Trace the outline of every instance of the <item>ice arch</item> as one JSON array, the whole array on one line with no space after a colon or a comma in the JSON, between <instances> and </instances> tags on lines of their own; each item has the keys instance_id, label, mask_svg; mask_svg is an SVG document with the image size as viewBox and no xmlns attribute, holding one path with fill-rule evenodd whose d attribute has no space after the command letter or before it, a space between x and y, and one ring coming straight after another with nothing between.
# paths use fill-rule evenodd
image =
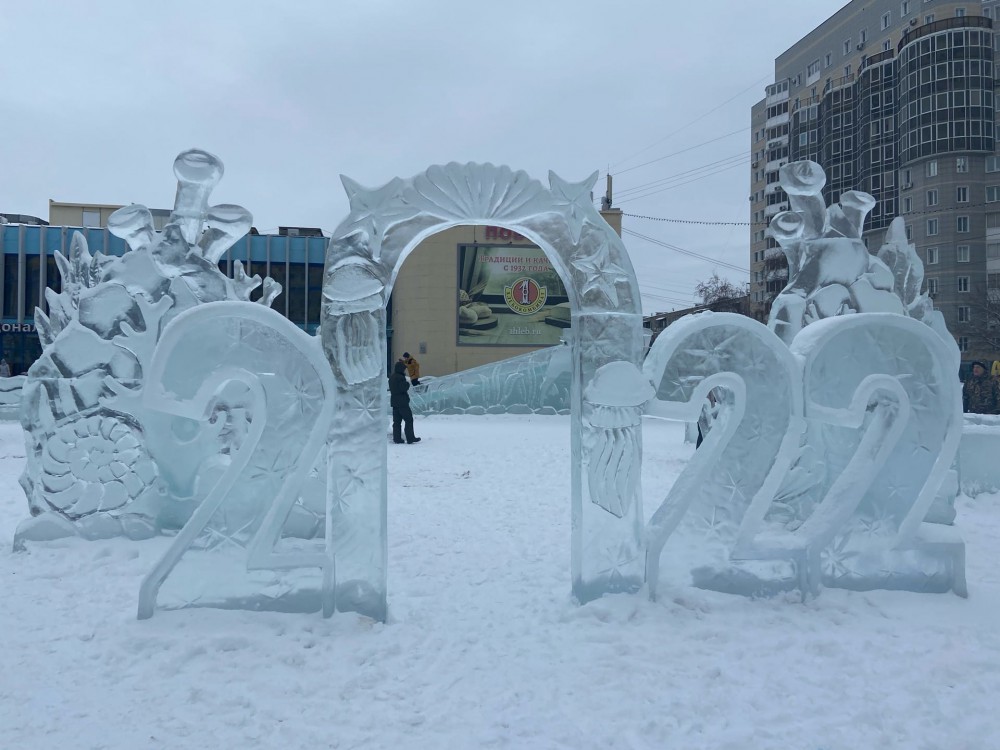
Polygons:
<instances>
[{"instance_id":1,"label":"ice arch","mask_svg":"<svg viewBox=\"0 0 1000 750\"><path fill-rule=\"evenodd\" d=\"M396 178L376 189L365 188L343 176L351 211L332 235L325 262L321 332L323 347L333 369L337 393L336 412L329 440L328 486L336 553L337 609L386 618L387 528L386 352L385 309L398 271L408 254L426 237L456 225L496 225L521 233L542 248L566 287L571 307L572 394L571 399L572 592L582 603L610 592L635 592L643 583L642 507L639 481L641 457L641 407L653 390L640 374L642 347L641 301L637 281L623 243L594 207L591 192L597 173L578 183L566 182L550 171L548 189L525 173L501 165L452 163L431 168L407 180Z\"/></svg>"}]
</instances>

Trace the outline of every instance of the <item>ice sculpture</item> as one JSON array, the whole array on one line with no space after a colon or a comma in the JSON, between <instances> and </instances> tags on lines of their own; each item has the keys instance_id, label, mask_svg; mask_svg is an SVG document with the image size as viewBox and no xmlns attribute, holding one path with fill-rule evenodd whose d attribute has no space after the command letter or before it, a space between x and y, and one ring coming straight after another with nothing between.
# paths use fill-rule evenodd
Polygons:
<instances>
[{"instance_id":1,"label":"ice sculpture","mask_svg":"<svg viewBox=\"0 0 1000 750\"><path fill-rule=\"evenodd\" d=\"M180 154L173 165L178 184L174 209L162 233L155 233L151 214L144 206L134 205L116 211L108 220L109 231L125 240L130 248L123 256L91 255L85 238L77 232L71 240L69 258L55 254L62 281L62 292L46 291L49 314L35 310L35 323L44 352L29 371L22 393L21 418L26 435L27 461L21 480L33 518L21 524L15 537L15 547L27 540L79 534L89 538L123 534L135 538L153 535L163 528L180 528L201 498L195 482L206 462L214 460L196 444L183 449L149 434L149 425L121 399L107 400L128 390L140 391L163 327L184 311L209 302L246 300L262 280L248 277L237 260L234 280L227 277L216 265L225 251L250 229L251 215L238 205L209 205L209 195L224 173L220 159L203 151L191 150ZM280 285L266 278L261 302L268 304L280 293Z\"/></svg>"},{"instance_id":2,"label":"ice sculpture","mask_svg":"<svg viewBox=\"0 0 1000 750\"><path fill-rule=\"evenodd\" d=\"M166 609L196 606L286 611L321 611L328 617L334 610L334 537L329 526L332 516L322 474L309 476L325 445L335 405L333 379L319 342L274 311L253 303L219 302L198 306L177 317L165 329L153 355L141 393L122 391L121 399L130 403L130 412L143 414L149 441L165 448L195 446L210 459L201 463L195 485L208 490L162 560L145 579L140 592L139 617L150 617L157 606ZM170 495L188 494L187 475L165 483Z\"/></svg>"},{"instance_id":3,"label":"ice sculpture","mask_svg":"<svg viewBox=\"0 0 1000 750\"><path fill-rule=\"evenodd\" d=\"M865 218L876 202L869 194L855 191L842 193L839 204L826 207L821 194L827 176L819 165L808 160L785 164L780 170L779 182L789 197L793 210L776 214L768 231L780 244L788 260L790 281L772 304L769 325L788 345L802 328L812 322L833 316L861 312L889 312L907 315L928 325L947 343L956 373L960 355L939 311L935 311L928 293L921 293L925 271L914 245L906 240L904 220L899 216L892 221L876 257L870 254L860 238ZM942 491L929 512L928 520L950 524L955 516L954 505L958 484L957 474L952 474L942 486Z\"/></svg>"},{"instance_id":4,"label":"ice sculpture","mask_svg":"<svg viewBox=\"0 0 1000 750\"><path fill-rule=\"evenodd\" d=\"M690 421L712 387L728 391L717 423L648 524L647 581L654 597L661 567L687 570L696 585L745 595L796 588L812 594L822 585L858 589L881 588L965 593L963 543L955 528L923 522L954 458L961 434L960 388L953 373L950 346L928 326L899 314L868 314L831 317L802 330L788 351L765 326L733 314L704 314L680 320L657 338L644 367L658 394L647 410L651 415ZM667 563L659 559L664 548L670 552Z\"/></svg>"},{"instance_id":5,"label":"ice sculpture","mask_svg":"<svg viewBox=\"0 0 1000 750\"><path fill-rule=\"evenodd\" d=\"M964 425L959 454L959 462L961 470L961 490L971 497L983 492L993 492L1000 491L1000 463L997 459L1000 454L1000 416L994 415L968 413L963 415Z\"/></svg>"},{"instance_id":6,"label":"ice sculpture","mask_svg":"<svg viewBox=\"0 0 1000 750\"><path fill-rule=\"evenodd\" d=\"M411 391L411 406L415 414L516 414L521 413L570 414L571 358L571 347L565 341L561 344L427 381Z\"/></svg>"},{"instance_id":7,"label":"ice sculpture","mask_svg":"<svg viewBox=\"0 0 1000 750\"><path fill-rule=\"evenodd\" d=\"M386 610L386 471L385 306L398 270L406 256L424 237L452 226L467 224L495 225L516 231L543 248L567 289L572 311L571 378L570 386L573 465L571 483L573 534L571 550L573 593L582 602L609 592L638 590L643 582L642 508L639 482L642 401L631 387L630 400L600 385L604 381L626 383L625 369L638 379L643 349L641 303L635 276L621 240L599 215L590 198L596 174L579 183L567 183L551 172L548 189L523 173L491 164L436 165L409 180L394 179L382 187L369 190L344 177L351 210L330 241L325 271L322 340L336 380L337 410L330 436L329 487L336 500L333 525L337 545L337 609L353 609L382 619Z\"/></svg>"},{"instance_id":8,"label":"ice sculpture","mask_svg":"<svg viewBox=\"0 0 1000 750\"><path fill-rule=\"evenodd\" d=\"M780 244L788 260L789 282L772 304L769 325L787 345L803 327L813 321L850 312L890 312L903 314L906 310L894 290L895 276L883 261L871 255L860 238L865 218L875 204L874 198L866 193L851 190L843 193L838 204L827 208L822 197L826 176L820 165L811 161L796 161L781 166L779 182L788 196L792 210L779 213L772 220L768 231Z\"/></svg>"}]
</instances>

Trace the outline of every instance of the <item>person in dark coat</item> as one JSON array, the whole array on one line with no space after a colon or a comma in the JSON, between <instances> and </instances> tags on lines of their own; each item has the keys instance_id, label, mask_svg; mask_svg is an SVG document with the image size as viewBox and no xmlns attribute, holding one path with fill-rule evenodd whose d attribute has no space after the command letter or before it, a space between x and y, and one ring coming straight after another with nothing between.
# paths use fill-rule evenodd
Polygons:
<instances>
[{"instance_id":1,"label":"person in dark coat","mask_svg":"<svg viewBox=\"0 0 1000 750\"><path fill-rule=\"evenodd\" d=\"M413 419L408 392L410 385L406 377L406 366L401 360L394 364L393 372L389 377L390 403L393 415L393 442L399 444L404 443L401 422L405 427L405 442L409 444L420 442L421 439L414 436Z\"/></svg>"},{"instance_id":2,"label":"person in dark coat","mask_svg":"<svg viewBox=\"0 0 1000 750\"><path fill-rule=\"evenodd\" d=\"M967 378L963 387L963 404L965 413L994 414L1000 413L1000 387L995 379L990 377L985 363L978 361L972 362L971 373Z\"/></svg>"}]
</instances>

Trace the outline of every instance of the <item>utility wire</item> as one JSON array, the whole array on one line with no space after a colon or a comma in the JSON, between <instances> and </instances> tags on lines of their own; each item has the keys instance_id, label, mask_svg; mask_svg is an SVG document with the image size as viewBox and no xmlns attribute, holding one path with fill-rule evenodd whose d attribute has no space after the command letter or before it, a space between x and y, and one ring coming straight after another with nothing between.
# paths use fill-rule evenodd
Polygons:
<instances>
[{"instance_id":1,"label":"utility wire","mask_svg":"<svg viewBox=\"0 0 1000 750\"><path fill-rule=\"evenodd\" d=\"M613 168L641 154L671 138L678 133L702 120L709 115L717 111L751 89L770 79L771 75L765 75L736 94L715 107L671 132L662 138L632 154L620 160L613 165Z\"/></svg>"},{"instance_id":2,"label":"utility wire","mask_svg":"<svg viewBox=\"0 0 1000 750\"><path fill-rule=\"evenodd\" d=\"M640 168L702 147L750 130L750 127L744 127L723 135L719 136L689 147L642 163L617 172L611 173L616 176L623 174Z\"/></svg>"},{"instance_id":3,"label":"utility wire","mask_svg":"<svg viewBox=\"0 0 1000 750\"><path fill-rule=\"evenodd\" d=\"M740 153L712 162L677 173L673 175L642 184L624 188L619 188L615 190L615 197L624 197L631 193L639 192L643 190L661 186L666 183L675 181L714 167L735 162L742 162L747 159L747 155L744 151Z\"/></svg>"},{"instance_id":4,"label":"utility wire","mask_svg":"<svg viewBox=\"0 0 1000 750\"><path fill-rule=\"evenodd\" d=\"M750 270L733 264L706 256L636 232L623 228L623 233L639 238L674 251L687 256L696 258L703 261L735 271L749 275Z\"/></svg>"},{"instance_id":5,"label":"utility wire","mask_svg":"<svg viewBox=\"0 0 1000 750\"><path fill-rule=\"evenodd\" d=\"M653 221L662 222L709 226L726 226L765 227L769 226L769 222L737 222L710 220L685 219L660 217L623 212L622 216ZM964 203L960 204L956 207L947 207L907 212L899 215L905 220L911 217L946 213L958 215L963 215L959 212L967 209L982 208L987 206L996 205L997 211L1000 212L1000 203L992 202L976 203L978 204Z\"/></svg>"},{"instance_id":6,"label":"utility wire","mask_svg":"<svg viewBox=\"0 0 1000 750\"><path fill-rule=\"evenodd\" d=\"M719 168L696 177L671 185L648 191L639 195L628 196L628 200L636 201L653 195L680 187L735 168L743 166L749 163L749 155L746 159L728 166Z\"/></svg>"}]
</instances>

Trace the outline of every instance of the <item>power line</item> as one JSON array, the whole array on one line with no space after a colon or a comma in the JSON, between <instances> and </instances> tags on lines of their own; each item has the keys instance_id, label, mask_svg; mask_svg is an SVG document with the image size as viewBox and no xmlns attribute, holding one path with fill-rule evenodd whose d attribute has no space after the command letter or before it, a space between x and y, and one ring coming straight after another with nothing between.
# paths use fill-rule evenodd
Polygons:
<instances>
[{"instance_id":1,"label":"power line","mask_svg":"<svg viewBox=\"0 0 1000 750\"><path fill-rule=\"evenodd\" d=\"M738 222L718 221L696 220L656 217L622 212L622 215L627 217L662 222L685 224L709 226L752 226L751 222Z\"/></svg>"},{"instance_id":2,"label":"power line","mask_svg":"<svg viewBox=\"0 0 1000 750\"><path fill-rule=\"evenodd\" d=\"M710 168L729 163L746 160L747 156L745 152L740 153L712 162L707 163L678 173L674 175L638 185L621 189L615 189L616 197L620 197L649 188L662 186L665 183L672 182Z\"/></svg>"},{"instance_id":3,"label":"power line","mask_svg":"<svg viewBox=\"0 0 1000 750\"><path fill-rule=\"evenodd\" d=\"M623 228L623 233L633 236L674 251L724 268L749 275L751 270L733 264L706 256L639 233Z\"/></svg>"},{"instance_id":4,"label":"power line","mask_svg":"<svg viewBox=\"0 0 1000 750\"><path fill-rule=\"evenodd\" d=\"M765 75L736 94L705 113L683 125L662 138L632 154L618 161L614 166L617 166L650 149L669 139L678 133L703 119L731 102L751 89L770 79L771 75Z\"/></svg>"},{"instance_id":5,"label":"power line","mask_svg":"<svg viewBox=\"0 0 1000 750\"><path fill-rule=\"evenodd\" d=\"M682 182L648 191L639 195L629 196L629 200L639 200L644 198L698 181L749 163L749 155L747 158L728 166L722 167Z\"/></svg>"},{"instance_id":6,"label":"power line","mask_svg":"<svg viewBox=\"0 0 1000 750\"><path fill-rule=\"evenodd\" d=\"M615 176L623 174L640 168L702 147L750 130L748 126L726 134L719 136L689 147L628 168L614 173Z\"/></svg>"},{"instance_id":7,"label":"power line","mask_svg":"<svg viewBox=\"0 0 1000 750\"><path fill-rule=\"evenodd\" d=\"M736 222L712 220L702 220L659 217L623 212L623 216L640 219L661 222L710 226L726 226L765 227L769 226L769 222ZM957 213L962 210L980 208L995 205L1000 213L1000 203L994 202L985 202L976 204L966 203L960 204L956 207L946 207L916 211L909 211L903 214L898 214L897 217L902 217L904 221L913 216L931 215L945 213L961 215Z\"/></svg>"}]
</instances>

